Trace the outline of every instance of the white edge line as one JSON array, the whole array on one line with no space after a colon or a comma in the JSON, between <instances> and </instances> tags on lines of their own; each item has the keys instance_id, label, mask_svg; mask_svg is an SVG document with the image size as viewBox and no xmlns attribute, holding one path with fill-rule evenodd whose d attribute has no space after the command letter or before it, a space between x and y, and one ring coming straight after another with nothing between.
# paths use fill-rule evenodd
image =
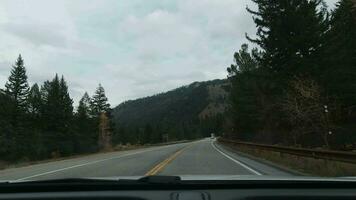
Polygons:
<instances>
[{"instance_id":1,"label":"white edge line","mask_svg":"<svg viewBox=\"0 0 356 200\"><path fill-rule=\"evenodd\" d=\"M223 152L217 148L213 142L211 142L211 144L213 148L224 156L237 164L238 164L246 169L251 172L257 175L262 175L261 173L251 168L245 164L235 159Z\"/></svg>"},{"instance_id":2,"label":"white edge line","mask_svg":"<svg viewBox=\"0 0 356 200\"><path fill-rule=\"evenodd\" d=\"M70 169L80 167L97 163L110 160L116 159L133 155L148 152L153 151L155 150L169 147L169 144L168 146L160 147L161 148L148 149L148 150L131 153L118 156L104 159L94 161L81 164L75 165L68 167L63 168L55 170L49 171L42 173L29 176L14 180L17 181L21 181L32 178L54 173L67 170Z\"/></svg>"}]
</instances>

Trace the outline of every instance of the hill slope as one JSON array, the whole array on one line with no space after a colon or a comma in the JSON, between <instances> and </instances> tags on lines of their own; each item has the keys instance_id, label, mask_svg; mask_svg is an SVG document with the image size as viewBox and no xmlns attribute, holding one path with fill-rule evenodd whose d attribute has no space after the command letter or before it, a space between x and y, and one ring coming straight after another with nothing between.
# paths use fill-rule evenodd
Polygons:
<instances>
[{"instance_id":1,"label":"hill slope","mask_svg":"<svg viewBox=\"0 0 356 200\"><path fill-rule=\"evenodd\" d=\"M215 80L204 82L195 82L187 86L182 87L163 93L152 96L124 102L113 109L113 114L114 120L118 127L121 133L121 140L132 141L139 140L145 142L158 142L165 139L171 140L178 139L194 138L208 135L212 132L218 132L222 124L222 114L227 110L227 95L228 85L227 80Z\"/></svg>"}]
</instances>

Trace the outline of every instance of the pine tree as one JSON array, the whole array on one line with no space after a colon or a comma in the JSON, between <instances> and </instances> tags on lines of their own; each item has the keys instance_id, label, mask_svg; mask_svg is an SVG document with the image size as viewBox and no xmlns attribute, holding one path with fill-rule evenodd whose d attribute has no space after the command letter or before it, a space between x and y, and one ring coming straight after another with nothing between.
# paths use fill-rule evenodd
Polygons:
<instances>
[{"instance_id":1,"label":"pine tree","mask_svg":"<svg viewBox=\"0 0 356 200\"><path fill-rule=\"evenodd\" d=\"M90 101L90 116L93 120L96 128L94 129L96 133L97 143L99 148L102 148L109 143L108 140L111 144L111 136L109 140L107 136L113 133L112 127L112 123L110 111L110 104L107 103L108 100L105 94L105 90L100 83L99 85ZM107 128L103 128L103 124L107 125ZM107 139L103 143L103 137Z\"/></svg>"},{"instance_id":2,"label":"pine tree","mask_svg":"<svg viewBox=\"0 0 356 200\"><path fill-rule=\"evenodd\" d=\"M248 40L258 45L261 49L261 53L256 51L257 56L251 56L252 60L258 64L257 68L250 71L238 69L237 65L248 66L249 58L243 49L235 56L236 64L229 68L230 75L238 75L232 78L234 84L231 96L235 108L234 116L236 116L235 124L239 125L239 132L246 133L264 132L260 137L262 142L278 142L273 138L280 139L275 132L288 128L284 120L284 114L280 107L281 101L287 90L289 90L288 84L290 80L296 76L305 76L317 80L320 76L320 71L324 57L323 52L323 47L325 44L326 34L329 27L329 17L323 0L278 0L274 1L266 0L251 0L258 5L257 11L248 10L252 15L257 28L257 34L256 38L247 36ZM252 138L256 139L257 136L249 136L245 138Z\"/></svg>"},{"instance_id":3,"label":"pine tree","mask_svg":"<svg viewBox=\"0 0 356 200\"><path fill-rule=\"evenodd\" d=\"M285 80L298 74L313 73L317 73L317 64L321 58L318 54L323 43L324 35L328 28L327 12L323 0L280 0L276 1L264 0L253 0L258 6L258 12L247 10L254 15L254 21L257 27L257 39L247 38L261 47L264 53L261 61L262 66L267 67L271 73L279 73L275 78L279 78Z\"/></svg>"},{"instance_id":4,"label":"pine tree","mask_svg":"<svg viewBox=\"0 0 356 200\"><path fill-rule=\"evenodd\" d=\"M324 84L327 88L329 95L336 97L347 107L355 106L356 92L355 93L356 85L356 33L356 9L353 2L350 0L341 0L332 14L331 24L331 28L328 34L328 42L326 46L326 61L323 70L323 78Z\"/></svg>"},{"instance_id":5,"label":"pine tree","mask_svg":"<svg viewBox=\"0 0 356 200\"><path fill-rule=\"evenodd\" d=\"M90 107L90 101L91 101L89 96L87 92L86 91L81 99L80 98L79 105L77 111L77 116L81 117L81 118L85 119L89 118L90 110L89 111Z\"/></svg>"},{"instance_id":6,"label":"pine tree","mask_svg":"<svg viewBox=\"0 0 356 200\"><path fill-rule=\"evenodd\" d=\"M350 144L350 141L356 141L356 125L355 121L356 115L356 53L356 5L355 1L349 0L341 0L336 4L336 9L332 12L331 23L331 27L328 33L327 42L325 46L325 60L320 75L322 82L322 86L324 86L326 91L324 96L328 96L331 100L328 104L336 102L340 105L341 109L340 118L337 123L337 127L334 131L333 140L340 144ZM335 111L330 111L331 113L335 113Z\"/></svg>"},{"instance_id":7,"label":"pine tree","mask_svg":"<svg viewBox=\"0 0 356 200\"><path fill-rule=\"evenodd\" d=\"M0 89L0 156L3 160L14 159L18 156L14 154L16 148L16 144L14 139L13 138L15 134L15 131L13 126L12 125L11 121L8 116L12 111L13 113L14 108L13 106L15 105L13 101L4 91Z\"/></svg>"},{"instance_id":8,"label":"pine tree","mask_svg":"<svg viewBox=\"0 0 356 200\"><path fill-rule=\"evenodd\" d=\"M42 118L45 134L45 142L47 145L48 153L63 154L70 154L73 150L74 146L72 138L73 134L72 122L73 118L73 111L72 100L69 95L67 85L63 77L62 77L60 81L57 74L52 81L46 81L41 89L41 93L43 101Z\"/></svg>"},{"instance_id":9,"label":"pine tree","mask_svg":"<svg viewBox=\"0 0 356 200\"><path fill-rule=\"evenodd\" d=\"M43 117L45 121L47 121L48 122L43 124L49 129L56 130L60 127L57 126L56 120L61 114L60 102L59 81L57 73L55 77L52 81L45 81L41 89L41 94L43 101Z\"/></svg>"},{"instance_id":10,"label":"pine tree","mask_svg":"<svg viewBox=\"0 0 356 200\"><path fill-rule=\"evenodd\" d=\"M239 73L248 72L256 70L258 66L258 60L259 53L257 49L255 47L250 54L247 44L243 44L241 47L241 50L240 50L234 54L234 59L236 63L237 64L232 64L227 70L229 74L230 77L232 77L238 74Z\"/></svg>"},{"instance_id":11,"label":"pine tree","mask_svg":"<svg viewBox=\"0 0 356 200\"><path fill-rule=\"evenodd\" d=\"M27 148L27 153L30 159L38 159L43 158L45 157L44 153L44 144L42 140L42 133L41 114L42 102L41 95L39 87L37 83L35 83L31 88L29 92L27 100L28 106L28 113L29 111L27 122L28 122L27 127L27 134L26 138L28 142L27 143L29 144L25 145Z\"/></svg>"},{"instance_id":12,"label":"pine tree","mask_svg":"<svg viewBox=\"0 0 356 200\"><path fill-rule=\"evenodd\" d=\"M70 127L71 125L71 121L73 117L73 101L70 97L67 84L62 75L59 85L60 92L61 106L65 124L66 127Z\"/></svg>"},{"instance_id":13,"label":"pine tree","mask_svg":"<svg viewBox=\"0 0 356 200\"><path fill-rule=\"evenodd\" d=\"M235 65L233 63L227 70L229 74L229 80L231 84L231 90L230 99L232 107L231 111L233 118L235 127L235 131L238 131L238 137L241 139L248 139L243 133L245 132L249 132L251 137L254 137L251 134L255 132L259 128L259 117L261 110L260 106L259 101L261 97L258 90L258 85L261 83L258 71L258 67L259 63L257 59L259 55L256 48L251 51L253 52L249 52L247 44L243 44L240 51L234 54Z\"/></svg>"},{"instance_id":14,"label":"pine tree","mask_svg":"<svg viewBox=\"0 0 356 200\"><path fill-rule=\"evenodd\" d=\"M90 107L92 116L98 117L101 113L106 112L109 110L110 106L110 104L106 102L108 102L108 100L105 94L105 91L101 84L100 83L92 98Z\"/></svg>"},{"instance_id":15,"label":"pine tree","mask_svg":"<svg viewBox=\"0 0 356 200\"><path fill-rule=\"evenodd\" d=\"M33 115L38 115L40 113L42 98L41 100L41 95L39 87L37 83L35 83L31 88L29 92L27 100L28 100L28 111Z\"/></svg>"},{"instance_id":16,"label":"pine tree","mask_svg":"<svg viewBox=\"0 0 356 200\"><path fill-rule=\"evenodd\" d=\"M28 105L27 104L27 100L29 89L27 79L26 70L24 66L24 61L20 54L12 68L11 73L5 86L6 90L6 94L12 99L13 107L12 105L13 110L8 113L8 116L11 121L10 122L13 128L13 132L10 137L14 145L12 147L13 155L20 157L24 157L27 152L26 146L20 145L17 144L24 144L28 141L29 137L28 133L26 131L26 127L28 122L26 114L27 109Z\"/></svg>"},{"instance_id":17,"label":"pine tree","mask_svg":"<svg viewBox=\"0 0 356 200\"><path fill-rule=\"evenodd\" d=\"M97 125L96 120L93 120L90 116L90 112L89 108L90 104L90 98L86 91L85 93L81 99L80 98L78 109L77 107L77 112L75 116L76 118L76 132L77 132L75 140L76 140L76 151L81 152L91 152L95 150L96 150L97 142L97 134L96 129Z\"/></svg>"},{"instance_id":18,"label":"pine tree","mask_svg":"<svg viewBox=\"0 0 356 200\"><path fill-rule=\"evenodd\" d=\"M21 54L20 54L13 67L11 71L11 75L9 76L8 81L5 86L6 88L6 92L10 97L14 99L16 109L19 110L25 111L26 107L26 100L29 90L29 86L27 80L26 70L24 66L24 61L22 58Z\"/></svg>"}]
</instances>

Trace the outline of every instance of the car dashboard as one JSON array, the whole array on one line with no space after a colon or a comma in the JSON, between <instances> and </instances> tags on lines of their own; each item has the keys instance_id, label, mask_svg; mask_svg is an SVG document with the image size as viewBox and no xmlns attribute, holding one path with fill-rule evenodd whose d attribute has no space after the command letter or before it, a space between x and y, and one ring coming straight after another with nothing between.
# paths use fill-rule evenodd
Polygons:
<instances>
[{"instance_id":1,"label":"car dashboard","mask_svg":"<svg viewBox=\"0 0 356 200\"><path fill-rule=\"evenodd\" d=\"M27 200L33 200L38 199L45 200L90 199L119 200L123 199L136 200L297 200L302 199L313 200L356 199L356 182L352 181L303 181L287 180L279 181L275 180L223 181L169 181L155 180L135 181L131 180L121 181L117 181L93 180L87 181L73 179L69 180L29 182L9 183L0 183L0 199Z\"/></svg>"}]
</instances>

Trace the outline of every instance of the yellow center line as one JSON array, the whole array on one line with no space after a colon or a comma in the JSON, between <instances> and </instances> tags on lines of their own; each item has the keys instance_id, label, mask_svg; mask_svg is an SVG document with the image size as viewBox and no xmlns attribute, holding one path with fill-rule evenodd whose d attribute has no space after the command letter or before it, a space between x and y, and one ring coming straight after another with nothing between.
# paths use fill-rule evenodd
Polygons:
<instances>
[{"instance_id":1,"label":"yellow center line","mask_svg":"<svg viewBox=\"0 0 356 200\"><path fill-rule=\"evenodd\" d=\"M191 145L189 145L185 147L176 152L160 163L158 164L146 173L145 176L154 175L159 173L160 172L171 162L180 154Z\"/></svg>"}]
</instances>

